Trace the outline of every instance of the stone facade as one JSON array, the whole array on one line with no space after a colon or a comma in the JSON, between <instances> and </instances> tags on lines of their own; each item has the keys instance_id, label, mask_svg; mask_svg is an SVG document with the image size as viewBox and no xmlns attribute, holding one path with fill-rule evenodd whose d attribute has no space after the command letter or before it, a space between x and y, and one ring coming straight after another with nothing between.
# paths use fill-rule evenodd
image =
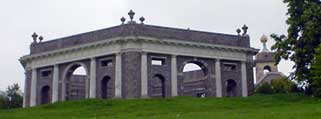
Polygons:
<instances>
[{"instance_id":1,"label":"stone facade","mask_svg":"<svg viewBox=\"0 0 321 119\"><path fill-rule=\"evenodd\" d=\"M105 29L90 32L45 42L34 42L30 47L31 51L29 55L23 56L20 60L26 72L24 107L29 107L51 102L52 103L59 101L83 99L88 98L155 98L179 96L217 97L230 96L241 96L245 97L252 94L254 89L253 78L253 57L259 50L250 47L249 38L246 34L242 35L231 35L181 29L139 24L132 21L128 23ZM183 69L189 62L199 66L201 70L189 72L184 72ZM73 72L80 67L85 67L86 76L81 76L73 75ZM34 39L37 35L33 35Z\"/></svg>"},{"instance_id":2,"label":"stone facade","mask_svg":"<svg viewBox=\"0 0 321 119\"><path fill-rule=\"evenodd\" d=\"M171 57L170 55L156 54L152 53L147 55L147 60L148 78L148 96L153 97L162 97L160 96L155 96L155 94L158 94L157 91L161 90L161 89L156 90L158 89L153 90L153 87L161 87L162 83L159 78L163 78L164 82L163 87L164 85L165 90L164 91L164 97L169 97L172 95L171 92ZM161 65L152 65L152 60L154 59L158 59L163 61L163 64ZM156 91L156 92L152 92L155 91ZM157 81L154 81L155 80Z\"/></svg>"},{"instance_id":3,"label":"stone facade","mask_svg":"<svg viewBox=\"0 0 321 119\"><path fill-rule=\"evenodd\" d=\"M255 82L259 82L263 78L265 74L264 70L268 70L270 72L278 72L278 69L276 64L275 66L275 62L256 62L256 67L255 65L256 69L256 75L257 79L256 77L257 81ZM270 69L266 69L266 67L270 67Z\"/></svg>"},{"instance_id":4,"label":"stone facade","mask_svg":"<svg viewBox=\"0 0 321 119\"><path fill-rule=\"evenodd\" d=\"M123 53L122 54L122 69L125 69L123 70L122 71L122 97L127 98L138 98L140 97L141 73L140 71L141 67L141 53L137 51L127 51Z\"/></svg>"},{"instance_id":5,"label":"stone facade","mask_svg":"<svg viewBox=\"0 0 321 119\"><path fill-rule=\"evenodd\" d=\"M102 82L104 78L108 77L110 78L107 85L107 98L111 98L115 96L115 59L115 55L110 55L108 56L104 56L96 58L97 67L96 72L97 79L96 84L97 89L96 92L98 98L102 98ZM107 66L103 66L103 61L107 61L112 64L109 65L107 63Z\"/></svg>"}]
</instances>

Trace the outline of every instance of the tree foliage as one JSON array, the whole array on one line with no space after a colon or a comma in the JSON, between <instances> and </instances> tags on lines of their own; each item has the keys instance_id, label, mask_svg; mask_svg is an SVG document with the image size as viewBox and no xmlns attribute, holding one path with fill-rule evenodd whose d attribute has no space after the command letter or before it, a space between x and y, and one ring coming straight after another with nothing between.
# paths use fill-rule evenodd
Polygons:
<instances>
[{"instance_id":1,"label":"tree foliage","mask_svg":"<svg viewBox=\"0 0 321 119\"><path fill-rule=\"evenodd\" d=\"M22 107L23 97L22 98L20 88L18 84L14 84L10 86L9 85L6 91L5 95L1 95L0 98L0 108L3 109L7 109L18 108Z\"/></svg>"},{"instance_id":2,"label":"tree foliage","mask_svg":"<svg viewBox=\"0 0 321 119\"><path fill-rule=\"evenodd\" d=\"M272 46L272 50L276 51L274 56L278 64L282 59L293 61L295 64L293 68L296 70L292 73L293 78L300 82L306 82L307 84L311 84L311 77L310 66L314 59L315 50L320 43L321 37L321 4L320 0L283 0L288 6L288 10L287 15L289 16L286 22L289 26L287 35L282 35L272 34L271 37L277 42Z\"/></svg>"},{"instance_id":3,"label":"tree foliage","mask_svg":"<svg viewBox=\"0 0 321 119\"><path fill-rule=\"evenodd\" d=\"M2 94L0 90L0 109L3 109L5 106L5 96L3 92Z\"/></svg>"},{"instance_id":4,"label":"tree foliage","mask_svg":"<svg viewBox=\"0 0 321 119\"><path fill-rule=\"evenodd\" d=\"M321 44L317 49L317 51L315 55L315 60L312 64L311 66L312 78L312 90L314 95L318 97L321 97Z\"/></svg>"}]
</instances>

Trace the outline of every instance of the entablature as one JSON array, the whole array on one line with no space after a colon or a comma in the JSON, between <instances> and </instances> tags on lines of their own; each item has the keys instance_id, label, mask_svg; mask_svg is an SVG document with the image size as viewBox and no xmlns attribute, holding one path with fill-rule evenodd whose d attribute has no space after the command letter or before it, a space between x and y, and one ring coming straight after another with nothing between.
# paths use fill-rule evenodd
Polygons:
<instances>
[{"instance_id":1,"label":"entablature","mask_svg":"<svg viewBox=\"0 0 321 119\"><path fill-rule=\"evenodd\" d=\"M247 56L257 54L258 50L253 48L249 48L230 46L221 45L217 45L202 43L193 42L177 40L173 39L164 39L148 37L136 36L129 36L127 37L118 37L104 40L87 44L75 46L58 50L45 52L37 54L27 55L20 58L20 62L22 63L24 67L32 67L32 68L45 66L75 61L89 58L96 57L113 54L126 51L132 49L139 49L140 51L165 54L176 55L189 56L209 58L222 59L234 60L239 61L247 61Z\"/></svg>"}]
</instances>

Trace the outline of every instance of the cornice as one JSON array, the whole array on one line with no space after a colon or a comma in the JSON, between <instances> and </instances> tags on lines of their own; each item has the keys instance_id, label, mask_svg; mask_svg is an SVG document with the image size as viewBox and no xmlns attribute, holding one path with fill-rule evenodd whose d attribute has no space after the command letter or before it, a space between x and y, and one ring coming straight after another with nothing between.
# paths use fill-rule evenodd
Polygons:
<instances>
[{"instance_id":1,"label":"cornice","mask_svg":"<svg viewBox=\"0 0 321 119\"><path fill-rule=\"evenodd\" d=\"M258 52L258 49L250 48L239 47L222 45L216 45L212 44L200 43L188 41L184 41L172 39L163 39L150 37L138 36L128 36L126 37L117 37L100 41L76 46L65 48L57 50L40 53L38 54L26 55L20 58L19 60L23 65L26 61L27 62L31 61L35 59L40 59L42 58L55 56L76 51L82 50L86 50L92 48L102 47L113 44L119 44L131 42L147 43L151 43L167 45L181 46L195 48L215 49L232 51L237 52L242 52L246 53L255 54Z\"/></svg>"}]
</instances>

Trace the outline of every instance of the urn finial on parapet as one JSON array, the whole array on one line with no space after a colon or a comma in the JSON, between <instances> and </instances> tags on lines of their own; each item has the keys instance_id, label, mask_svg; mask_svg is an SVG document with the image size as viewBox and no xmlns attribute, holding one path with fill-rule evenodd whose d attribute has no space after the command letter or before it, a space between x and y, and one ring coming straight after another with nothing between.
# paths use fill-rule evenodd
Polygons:
<instances>
[{"instance_id":1,"label":"urn finial on parapet","mask_svg":"<svg viewBox=\"0 0 321 119\"><path fill-rule=\"evenodd\" d=\"M37 35L35 31L32 35L33 40L33 44L36 44L37 42L38 35Z\"/></svg>"},{"instance_id":2,"label":"urn finial on parapet","mask_svg":"<svg viewBox=\"0 0 321 119\"><path fill-rule=\"evenodd\" d=\"M40 36L39 38L40 44L42 42L44 38L42 37L44 36Z\"/></svg>"},{"instance_id":3,"label":"urn finial on parapet","mask_svg":"<svg viewBox=\"0 0 321 119\"><path fill-rule=\"evenodd\" d=\"M241 31L242 30L238 28L236 31L239 36L240 36Z\"/></svg>"},{"instance_id":4,"label":"urn finial on parapet","mask_svg":"<svg viewBox=\"0 0 321 119\"><path fill-rule=\"evenodd\" d=\"M126 20L123 16L120 20L121 20L122 24L124 24Z\"/></svg>"},{"instance_id":5,"label":"urn finial on parapet","mask_svg":"<svg viewBox=\"0 0 321 119\"><path fill-rule=\"evenodd\" d=\"M135 14L136 13L132 11L134 10L130 10L128 14L132 22L133 20Z\"/></svg>"},{"instance_id":6,"label":"urn finial on parapet","mask_svg":"<svg viewBox=\"0 0 321 119\"><path fill-rule=\"evenodd\" d=\"M144 24L145 19L143 16L141 17L140 18L139 20L141 21L141 24Z\"/></svg>"},{"instance_id":7,"label":"urn finial on parapet","mask_svg":"<svg viewBox=\"0 0 321 119\"><path fill-rule=\"evenodd\" d=\"M248 26L247 26L244 24L242 28L243 32L242 36L243 34L243 36L247 35Z\"/></svg>"}]
</instances>

